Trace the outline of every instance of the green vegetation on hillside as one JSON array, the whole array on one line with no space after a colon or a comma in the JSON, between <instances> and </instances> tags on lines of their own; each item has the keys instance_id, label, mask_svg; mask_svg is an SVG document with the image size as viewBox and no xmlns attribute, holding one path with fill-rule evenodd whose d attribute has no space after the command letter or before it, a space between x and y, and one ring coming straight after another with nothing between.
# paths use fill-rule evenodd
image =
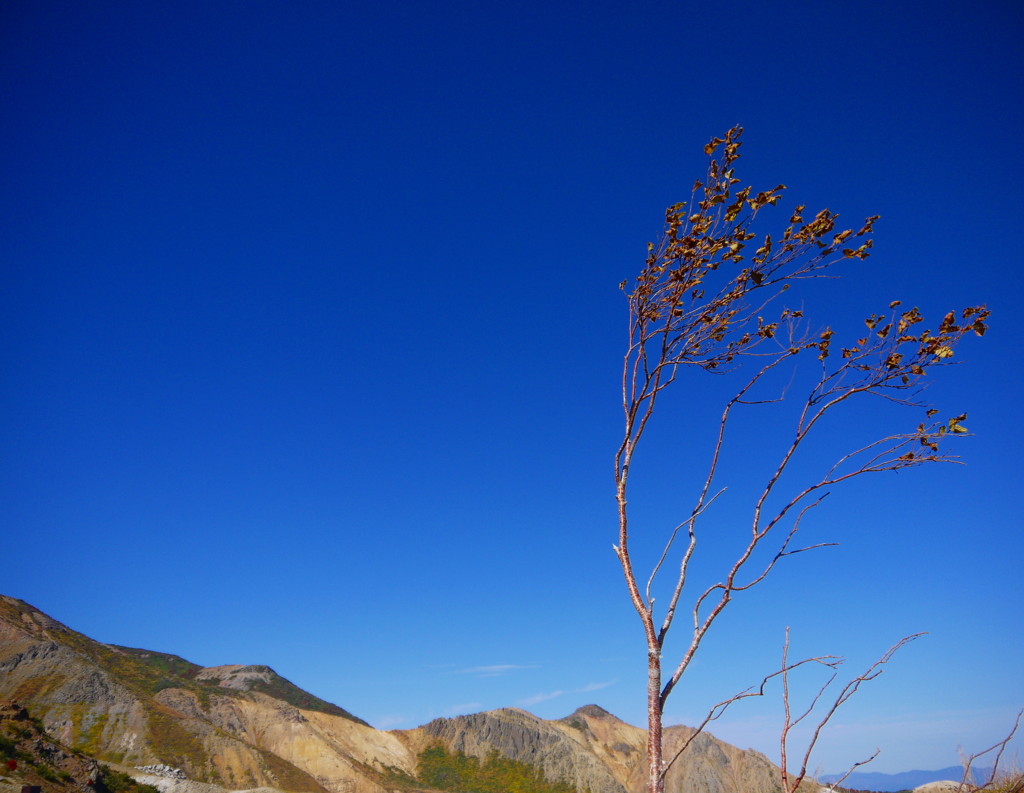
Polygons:
<instances>
[{"instance_id":1,"label":"green vegetation on hillside","mask_svg":"<svg viewBox=\"0 0 1024 793\"><path fill-rule=\"evenodd\" d=\"M26 762L33 759L32 755L18 748L17 741L10 736L0 733L0 761L6 761L10 760Z\"/></svg>"},{"instance_id":2,"label":"green vegetation on hillside","mask_svg":"<svg viewBox=\"0 0 1024 793\"><path fill-rule=\"evenodd\" d=\"M91 756L98 755L100 748L100 742L105 728L109 720L109 713L99 713L88 723L81 713L74 720L78 730L78 735L74 745L75 749Z\"/></svg>"},{"instance_id":3,"label":"green vegetation on hillside","mask_svg":"<svg viewBox=\"0 0 1024 793\"><path fill-rule=\"evenodd\" d=\"M326 789L311 775L273 753L262 749L257 749L263 762L264 768L277 782L277 787L292 793L327 793Z\"/></svg>"},{"instance_id":4,"label":"green vegetation on hillside","mask_svg":"<svg viewBox=\"0 0 1024 793\"><path fill-rule=\"evenodd\" d=\"M202 688L188 678L201 668L175 656L102 644L43 615L29 604L15 598L3 597L0 601L0 618L22 629L28 626L37 626L51 639L82 654L110 673L121 683L138 694L150 696L165 688L172 687L188 688L199 694ZM31 681L39 690L19 690L14 694L20 701L29 701L42 690L54 688L54 680L38 678Z\"/></svg>"},{"instance_id":5,"label":"green vegetation on hillside","mask_svg":"<svg viewBox=\"0 0 1024 793\"><path fill-rule=\"evenodd\" d=\"M128 774L114 770L105 765L101 765L93 789L99 793L160 793L155 786L138 782Z\"/></svg>"},{"instance_id":6,"label":"green vegetation on hillside","mask_svg":"<svg viewBox=\"0 0 1024 793\"><path fill-rule=\"evenodd\" d=\"M114 645L107 645L113 649L127 654L151 667L164 677L170 679L192 679L203 667L188 661L176 655Z\"/></svg>"},{"instance_id":7,"label":"green vegetation on hillside","mask_svg":"<svg viewBox=\"0 0 1024 793\"><path fill-rule=\"evenodd\" d=\"M493 751L483 760L458 752L451 755L442 745L428 748L419 754L417 773L421 784L430 788L458 793L576 793L576 789L567 782L548 782L538 767L506 758Z\"/></svg>"},{"instance_id":8,"label":"green vegetation on hillside","mask_svg":"<svg viewBox=\"0 0 1024 793\"><path fill-rule=\"evenodd\" d=\"M336 705L325 701L305 691L273 672L269 683L259 679L254 679L250 686L250 690L257 691L279 699L301 709L315 711L345 718L365 726L370 726L364 721Z\"/></svg>"},{"instance_id":9,"label":"green vegetation on hillside","mask_svg":"<svg viewBox=\"0 0 1024 793\"><path fill-rule=\"evenodd\" d=\"M183 767L197 777L205 773L209 760L207 753L200 739L187 730L173 712L154 703L147 703L146 707L149 742L158 758L163 762L174 767Z\"/></svg>"}]
</instances>

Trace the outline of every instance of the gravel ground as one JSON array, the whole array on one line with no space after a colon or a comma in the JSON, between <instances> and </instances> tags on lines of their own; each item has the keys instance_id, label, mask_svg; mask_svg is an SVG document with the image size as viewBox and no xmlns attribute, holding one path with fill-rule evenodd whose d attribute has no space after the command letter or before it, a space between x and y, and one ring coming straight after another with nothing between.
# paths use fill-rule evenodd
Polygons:
<instances>
[{"instance_id":1,"label":"gravel ground","mask_svg":"<svg viewBox=\"0 0 1024 793\"><path fill-rule=\"evenodd\" d=\"M176 779L136 772L131 775L139 782L157 787L163 793L282 793L278 789L264 787L235 791L231 791L216 785L189 780ZM10 793L1 790L0 793ZM20 789L14 793L20 793Z\"/></svg>"}]
</instances>

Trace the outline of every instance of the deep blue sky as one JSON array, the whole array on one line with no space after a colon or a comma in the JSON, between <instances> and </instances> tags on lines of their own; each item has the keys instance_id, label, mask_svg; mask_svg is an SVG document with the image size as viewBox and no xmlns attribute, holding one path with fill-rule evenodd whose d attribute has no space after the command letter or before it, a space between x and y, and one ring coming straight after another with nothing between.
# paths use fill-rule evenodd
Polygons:
<instances>
[{"instance_id":1,"label":"deep blue sky","mask_svg":"<svg viewBox=\"0 0 1024 793\"><path fill-rule=\"evenodd\" d=\"M616 566L612 458L621 430L618 385L627 313L618 283L635 275L667 205L683 199L705 166L702 144L738 122L747 128L740 176L760 188L789 185L779 218L797 202L838 211L852 224L878 212L876 255L804 294L809 316L845 328L897 297L935 317L956 306L986 302L994 312L989 335L969 342L928 394L947 413L969 412L962 465L905 472L838 492L806 528L810 540L841 540L842 548L796 557L759 593L739 601L668 708L668 721L693 723L707 705L757 680L776 664L785 626L792 625L794 652L848 654L853 673L906 633L930 631L841 714L816 763L838 771L881 745L875 771L944 766L1002 736L1023 701L1019 497L1019 322L1024 10L1018 3L691 4L687 3L87 3L14 0L0 8L2 285L2 525L7 553L0 588L99 640L177 653L200 664L261 663L381 727L411 727L437 716L514 705L553 719L594 701L634 724L644 723L644 642ZM689 503L691 476L718 385L699 378L680 385L678 411L655 425L646 471L661 470L634 493L650 545ZM774 755L780 704L775 700L741 706L712 729L723 738ZM756 419L726 473L738 488L763 478L772 433ZM842 451L852 429L884 420L868 410L829 425L822 443ZM726 501L705 563L737 541Z\"/></svg>"}]
</instances>

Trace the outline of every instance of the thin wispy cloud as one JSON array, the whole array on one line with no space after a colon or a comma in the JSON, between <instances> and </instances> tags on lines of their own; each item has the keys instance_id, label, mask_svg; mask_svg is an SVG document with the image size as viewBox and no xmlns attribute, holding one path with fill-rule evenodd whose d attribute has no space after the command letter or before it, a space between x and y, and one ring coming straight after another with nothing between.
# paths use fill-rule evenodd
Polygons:
<instances>
[{"instance_id":1,"label":"thin wispy cloud","mask_svg":"<svg viewBox=\"0 0 1024 793\"><path fill-rule=\"evenodd\" d=\"M536 694L518 701L517 704L527 707L535 705L540 703L561 696L567 692L558 689L557 691Z\"/></svg>"},{"instance_id":2,"label":"thin wispy cloud","mask_svg":"<svg viewBox=\"0 0 1024 793\"><path fill-rule=\"evenodd\" d=\"M614 684L615 680L601 682L589 683L580 688L569 690L557 690L549 692L541 692L525 698L518 701L517 704L524 707L529 707L558 697L568 693L571 694L588 693L606 688Z\"/></svg>"},{"instance_id":3,"label":"thin wispy cloud","mask_svg":"<svg viewBox=\"0 0 1024 793\"><path fill-rule=\"evenodd\" d=\"M456 670L456 674L472 674L481 677L489 677L502 675L510 671L525 669L533 669L540 668L539 665L497 664L471 667L463 669Z\"/></svg>"},{"instance_id":4,"label":"thin wispy cloud","mask_svg":"<svg viewBox=\"0 0 1024 793\"><path fill-rule=\"evenodd\" d=\"M590 683L579 689L576 689L574 693L586 693L603 689L615 684L616 680L607 681L594 683Z\"/></svg>"}]
</instances>

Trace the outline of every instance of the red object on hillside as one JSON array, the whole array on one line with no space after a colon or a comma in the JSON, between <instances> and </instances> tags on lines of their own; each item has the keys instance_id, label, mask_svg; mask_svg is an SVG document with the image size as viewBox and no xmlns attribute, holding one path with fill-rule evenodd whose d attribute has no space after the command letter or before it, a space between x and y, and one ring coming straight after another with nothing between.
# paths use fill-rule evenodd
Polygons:
<instances>
[{"instance_id":1,"label":"red object on hillside","mask_svg":"<svg viewBox=\"0 0 1024 793\"><path fill-rule=\"evenodd\" d=\"M12 771L17 769L17 761L13 759L9 759L6 763L7 768Z\"/></svg>"}]
</instances>

